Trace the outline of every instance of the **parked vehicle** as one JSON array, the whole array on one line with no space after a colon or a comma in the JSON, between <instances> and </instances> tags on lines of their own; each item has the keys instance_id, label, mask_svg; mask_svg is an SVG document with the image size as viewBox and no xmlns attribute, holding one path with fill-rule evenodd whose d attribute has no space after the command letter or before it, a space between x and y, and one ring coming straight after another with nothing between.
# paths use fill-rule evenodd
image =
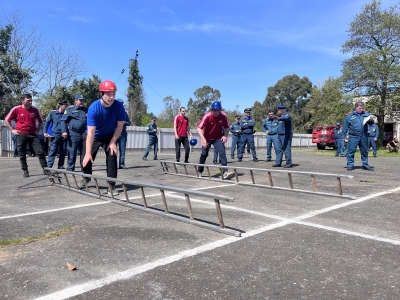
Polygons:
<instances>
[{"instance_id":1,"label":"parked vehicle","mask_svg":"<svg viewBox=\"0 0 400 300\"><path fill-rule=\"evenodd\" d=\"M318 149L324 149L327 147L332 147L335 149L334 129L337 127L334 125L329 125L327 126L317 126L313 129L312 134L312 143L316 143Z\"/></svg>"}]
</instances>

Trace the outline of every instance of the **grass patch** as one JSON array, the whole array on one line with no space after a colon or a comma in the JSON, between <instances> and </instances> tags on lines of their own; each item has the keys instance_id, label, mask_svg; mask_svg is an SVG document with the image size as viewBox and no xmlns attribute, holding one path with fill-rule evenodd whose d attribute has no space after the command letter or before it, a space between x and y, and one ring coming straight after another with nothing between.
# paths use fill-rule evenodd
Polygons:
<instances>
[{"instance_id":1,"label":"grass patch","mask_svg":"<svg viewBox=\"0 0 400 300\"><path fill-rule=\"evenodd\" d=\"M69 232L77 228L77 226L69 226L63 228L59 230L57 230L44 234L40 236L32 236L24 238L14 239L0 239L0 249L5 247L10 246L25 244L51 238L56 237Z\"/></svg>"},{"instance_id":2,"label":"grass patch","mask_svg":"<svg viewBox=\"0 0 400 300\"><path fill-rule=\"evenodd\" d=\"M382 148L377 150L377 156L380 157L400 157L400 152L396 153L397 152L389 152L386 148ZM324 156L335 156L336 152L336 150L332 149L318 150L318 149L311 152L313 155ZM359 149L357 149L357 150L355 153L355 157L361 157ZM373 157L373 154L371 149L368 153L368 157Z\"/></svg>"}]
</instances>

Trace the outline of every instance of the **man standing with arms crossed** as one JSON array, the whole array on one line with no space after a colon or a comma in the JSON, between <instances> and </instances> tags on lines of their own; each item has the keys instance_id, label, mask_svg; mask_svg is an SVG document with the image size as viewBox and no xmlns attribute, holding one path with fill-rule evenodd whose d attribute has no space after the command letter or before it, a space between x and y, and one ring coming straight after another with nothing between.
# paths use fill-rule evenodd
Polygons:
<instances>
[{"instance_id":1,"label":"man standing with arms crossed","mask_svg":"<svg viewBox=\"0 0 400 300\"><path fill-rule=\"evenodd\" d=\"M5 118L5 123L10 130L17 138L17 146L20 159L21 167L23 171L23 177L30 177L26 158L26 149L27 143L35 152L39 159L40 164L42 168L48 167L47 166L46 158L39 139L38 134L42 127L43 123L43 119L38 109L32 105L32 96L29 94L24 94L20 97L21 105L15 107L9 112ZM15 130L11 124L11 120L15 120ZM36 121L38 121L38 125L36 127ZM46 175L45 171L42 173Z\"/></svg>"},{"instance_id":2,"label":"man standing with arms crossed","mask_svg":"<svg viewBox=\"0 0 400 300\"><path fill-rule=\"evenodd\" d=\"M234 159L234 155L235 147L237 150L237 155L239 155L240 144L241 128L240 123L241 117L240 115L236 115L235 118L235 122L232 123L230 129L231 134L232 132L232 137L231 154L231 158Z\"/></svg>"},{"instance_id":3,"label":"man standing with arms crossed","mask_svg":"<svg viewBox=\"0 0 400 300\"><path fill-rule=\"evenodd\" d=\"M192 140L193 137L190 130L189 121L187 117L185 115L186 111L186 107L181 107L180 110L180 114L175 117L174 120L173 125L174 123L175 142L176 160L178 163L180 160L180 149L181 143L184 147L185 151L185 158L184 163L188 163L190 149L188 137L188 134Z\"/></svg>"},{"instance_id":4,"label":"man standing with arms crossed","mask_svg":"<svg viewBox=\"0 0 400 300\"><path fill-rule=\"evenodd\" d=\"M211 145L213 145L215 149L217 149L222 166L227 166L227 161L224 143L226 143L230 128L228 119L226 114L221 112L222 107L220 102L216 101L212 103L211 111L205 114L198 125L197 131L201 139L202 149L199 164L204 164L208 155ZM234 173L228 172L228 168L223 168L223 179L231 179L234 175ZM199 166L198 171L201 175L205 167ZM223 135L223 128L225 129Z\"/></svg>"},{"instance_id":5,"label":"man standing with arms crossed","mask_svg":"<svg viewBox=\"0 0 400 300\"><path fill-rule=\"evenodd\" d=\"M245 150L245 146L246 142L250 145L251 153L252 151L253 161L258 163L258 159L256 153L254 142L254 128L256 123L254 119L254 118L251 117L251 108L247 108L244 110L245 116L245 117L241 119L240 123L241 127L242 134L241 134L239 151L238 158L238 162L241 162Z\"/></svg>"},{"instance_id":6,"label":"man standing with arms crossed","mask_svg":"<svg viewBox=\"0 0 400 300\"><path fill-rule=\"evenodd\" d=\"M92 167L95 158L100 147L104 149L106 156L106 165L107 177L117 178L118 167L117 156L117 149L116 142L122 131L125 121L125 110L121 102L115 101L115 97L117 89L115 83L109 80L105 80L101 82L99 89L101 98L92 103L88 109L87 126L87 131L83 135L83 146L82 161L83 173L88 174L92 174ZM112 188L108 188L108 194L113 195L118 195L118 191L114 191L115 182L109 182ZM91 181L83 178L80 187L85 188L85 182Z\"/></svg>"},{"instance_id":7,"label":"man standing with arms crossed","mask_svg":"<svg viewBox=\"0 0 400 300\"><path fill-rule=\"evenodd\" d=\"M278 135L280 142L281 146L277 154L276 163L273 167L280 167L282 162L283 154L284 152L285 154L286 166L285 164L284 168L292 168L291 150L292 136L292 120L290 114L286 110L286 106L282 104L278 104L278 109L277 115L279 116L274 118L279 121L278 124Z\"/></svg>"},{"instance_id":8,"label":"man standing with arms crossed","mask_svg":"<svg viewBox=\"0 0 400 300\"><path fill-rule=\"evenodd\" d=\"M275 115L273 110L268 111L268 117L264 122L262 125L262 131L266 133L267 137L267 159L266 161L268 162L272 160L272 144L274 145L275 153L275 154L277 158L277 154L280 150L280 146L281 147L277 132L278 126L278 122L279 121L275 120Z\"/></svg>"}]
</instances>

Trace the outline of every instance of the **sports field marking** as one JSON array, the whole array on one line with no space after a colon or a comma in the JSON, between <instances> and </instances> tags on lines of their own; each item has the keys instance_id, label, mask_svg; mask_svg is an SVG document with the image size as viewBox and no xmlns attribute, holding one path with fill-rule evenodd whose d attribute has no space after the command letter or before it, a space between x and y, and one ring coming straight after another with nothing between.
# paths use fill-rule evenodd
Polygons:
<instances>
[{"instance_id":1,"label":"sports field marking","mask_svg":"<svg viewBox=\"0 0 400 300\"><path fill-rule=\"evenodd\" d=\"M192 249L180 252L178 254L167 257L136 267L131 268L97 280L90 281L86 283L68 288L62 290L36 299L41 300L65 299L85 293L115 282L129 279L136 275L140 274L153 269L157 267L162 266L215 249L253 236L262 233L291 224L298 223L302 223L306 224L309 222L301 222L302 220L313 217L320 214L353 204L362 202L387 194L393 193L399 191L400 187L388 191L374 194L323 209L314 211L291 219L288 219L252 230L242 234L242 238L230 237ZM370 239L377 240L379 238L361 234L356 235ZM381 238L378 240L393 243L397 245L400 242ZM351 231L341 230L342 234ZM329 227L317 225L321 228L324 227L329 228Z\"/></svg>"}]
</instances>

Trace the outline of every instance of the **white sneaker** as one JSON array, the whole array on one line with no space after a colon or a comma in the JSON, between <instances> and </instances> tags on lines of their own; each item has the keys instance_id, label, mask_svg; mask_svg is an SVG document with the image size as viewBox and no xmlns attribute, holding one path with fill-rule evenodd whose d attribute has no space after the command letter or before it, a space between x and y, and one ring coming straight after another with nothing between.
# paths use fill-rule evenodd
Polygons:
<instances>
[{"instance_id":1,"label":"white sneaker","mask_svg":"<svg viewBox=\"0 0 400 300\"><path fill-rule=\"evenodd\" d=\"M224 180L225 180L233 178L235 175L235 173L231 172L226 172L226 174L225 172L223 176Z\"/></svg>"},{"instance_id":2,"label":"white sneaker","mask_svg":"<svg viewBox=\"0 0 400 300\"><path fill-rule=\"evenodd\" d=\"M79 189L85 189L86 187L85 182L85 180L87 184L92 180L89 178L82 178L82 179L78 184Z\"/></svg>"},{"instance_id":3,"label":"white sneaker","mask_svg":"<svg viewBox=\"0 0 400 300\"><path fill-rule=\"evenodd\" d=\"M119 194L119 192L113 187L115 186L111 186L113 196L118 196ZM112 196L111 195L111 191L109 187L107 191L108 195Z\"/></svg>"}]
</instances>

